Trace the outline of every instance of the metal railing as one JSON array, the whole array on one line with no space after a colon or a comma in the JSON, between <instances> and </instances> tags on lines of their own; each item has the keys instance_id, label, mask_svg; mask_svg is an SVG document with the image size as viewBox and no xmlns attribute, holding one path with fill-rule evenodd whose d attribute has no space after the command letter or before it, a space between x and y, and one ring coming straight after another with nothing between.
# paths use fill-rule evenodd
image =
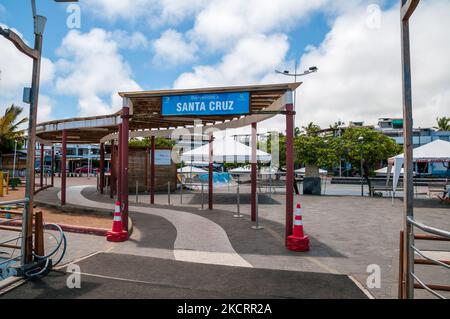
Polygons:
<instances>
[{"instance_id":1,"label":"metal railing","mask_svg":"<svg viewBox=\"0 0 450 319\"><path fill-rule=\"evenodd\" d=\"M450 286L427 284L417 276L414 270L414 264L418 264L440 266L450 271L450 261L438 260L426 255L423 251L416 247L414 243L414 239L424 240L445 241L450 241L450 232L426 225L416 221L412 217L407 217L407 222L411 227L415 227L428 234L431 234L435 236L423 235L419 235L413 236L413 239L408 240L408 246L406 247L409 251L409 255L414 257L415 253L424 259L415 259L408 261L407 274L407 280L414 283L412 289L424 289L436 297L442 299L448 299L436 291L450 291ZM415 298L411 290L405 291L404 287L405 283L401 281L401 287L399 287L399 297ZM400 254L403 256L403 244L401 240ZM400 267L400 280L403 276L403 267ZM400 264L402 261L400 258Z\"/></svg>"},{"instance_id":2,"label":"metal railing","mask_svg":"<svg viewBox=\"0 0 450 319\"><path fill-rule=\"evenodd\" d=\"M22 212L15 210L5 209L1 209L1 213L5 215L9 218L0 218L0 231L7 232L20 233L20 235L11 238L3 239L0 243L0 248L4 248L12 250L12 251L8 258L5 259L0 262L0 267L7 265L13 262L20 261L20 266L24 266L23 252L25 249L26 240L23 240L26 223L23 222L24 212L26 205L29 201L29 198L16 200L0 202L0 208L12 206L15 206L22 210ZM15 226L5 226L8 225L13 225L21 223L21 227ZM14 256L16 251L21 251L18 255ZM21 242L20 246L18 245L19 239ZM16 245L10 244L16 241Z\"/></svg>"}]
</instances>

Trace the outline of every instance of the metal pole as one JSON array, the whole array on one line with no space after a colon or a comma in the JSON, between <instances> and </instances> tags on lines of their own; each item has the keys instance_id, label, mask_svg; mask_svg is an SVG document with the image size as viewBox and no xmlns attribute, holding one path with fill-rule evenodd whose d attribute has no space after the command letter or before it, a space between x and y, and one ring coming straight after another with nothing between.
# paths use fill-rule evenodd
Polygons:
<instances>
[{"instance_id":1,"label":"metal pole","mask_svg":"<svg viewBox=\"0 0 450 319\"><path fill-rule=\"evenodd\" d=\"M42 144L40 144L40 185L41 189L43 187L44 169L44 159L45 161L44 154L44 145Z\"/></svg>"},{"instance_id":2,"label":"metal pole","mask_svg":"<svg viewBox=\"0 0 450 319\"><path fill-rule=\"evenodd\" d=\"M100 146L100 168L99 166L100 171L100 175L99 179L100 187L99 187L101 195L102 194L104 194L105 176L105 152L104 143L101 143Z\"/></svg>"},{"instance_id":3,"label":"metal pole","mask_svg":"<svg viewBox=\"0 0 450 319\"><path fill-rule=\"evenodd\" d=\"M88 180L90 178L91 162L91 145L89 145L88 148L88 167L87 176Z\"/></svg>"},{"instance_id":4,"label":"metal pole","mask_svg":"<svg viewBox=\"0 0 450 319\"><path fill-rule=\"evenodd\" d=\"M252 123L251 128L252 132L251 133L251 221L254 222L256 221L256 204L257 182L257 161L256 157L257 151L256 152L257 146L257 122Z\"/></svg>"},{"instance_id":5,"label":"metal pole","mask_svg":"<svg viewBox=\"0 0 450 319\"><path fill-rule=\"evenodd\" d=\"M404 202L403 208L404 214L404 228L405 232L404 249L405 253L403 261L404 270L404 281L406 285L406 294L408 299L414 298L414 281L412 274L414 271L414 254L412 247L414 244L414 235L413 226L408 222L408 218L414 219L413 202L413 130L411 74L409 22L410 17L419 3L419 0L414 0L410 1L402 0L401 17L402 68L402 85L404 132Z\"/></svg>"},{"instance_id":6,"label":"metal pole","mask_svg":"<svg viewBox=\"0 0 450 319\"><path fill-rule=\"evenodd\" d=\"M204 208L204 185L202 181L201 183L201 209L203 212Z\"/></svg>"},{"instance_id":7,"label":"metal pole","mask_svg":"<svg viewBox=\"0 0 450 319\"><path fill-rule=\"evenodd\" d=\"M361 197L364 197L364 184L363 177L364 179L363 164L363 157L362 159L363 153L361 148L360 157L361 157L360 162L360 167L361 181L360 179L361 187Z\"/></svg>"},{"instance_id":8,"label":"metal pole","mask_svg":"<svg viewBox=\"0 0 450 319\"><path fill-rule=\"evenodd\" d=\"M210 134L209 141L209 165L208 184L208 189L209 187L208 194L208 206L209 210L213 210L213 160L214 162L213 157L214 156L213 151L213 136L214 135Z\"/></svg>"},{"instance_id":9,"label":"metal pole","mask_svg":"<svg viewBox=\"0 0 450 319\"><path fill-rule=\"evenodd\" d=\"M61 204L63 207L66 203L66 175L67 177L66 168L67 148L67 131L63 129L62 136L62 150L61 171Z\"/></svg>"},{"instance_id":10,"label":"metal pole","mask_svg":"<svg viewBox=\"0 0 450 319\"><path fill-rule=\"evenodd\" d=\"M17 146L17 140L15 140L14 158L13 165L13 178L15 178L16 162Z\"/></svg>"},{"instance_id":11,"label":"metal pole","mask_svg":"<svg viewBox=\"0 0 450 319\"><path fill-rule=\"evenodd\" d=\"M136 181L136 202L137 204L139 200L138 196L139 194L138 190L139 192L139 183L137 179Z\"/></svg>"},{"instance_id":12,"label":"metal pole","mask_svg":"<svg viewBox=\"0 0 450 319\"><path fill-rule=\"evenodd\" d=\"M292 91L290 91L285 93L286 101L286 112L287 110L286 119L286 201L285 228L285 244L287 247L287 240L288 236L292 235L293 227L293 209L294 197L293 195L294 189L293 185L294 181L294 162L293 155L294 157L293 148L294 124L294 110L292 102Z\"/></svg>"},{"instance_id":13,"label":"metal pole","mask_svg":"<svg viewBox=\"0 0 450 319\"><path fill-rule=\"evenodd\" d=\"M171 182L170 184L170 181L168 181L168 205L171 205L170 196L171 191L170 186Z\"/></svg>"},{"instance_id":14,"label":"metal pole","mask_svg":"<svg viewBox=\"0 0 450 319\"><path fill-rule=\"evenodd\" d=\"M183 183L180 183L180 204L183 204Z\"/></svg>"},{"instance_id":15,"label":"metal pole","mask_svg":"<svg viewBox=\"0 0 450 319\"><path fill-rule=\"evenodd\" d=\"M55 150L54 145L52 145L51 152L51 186L54 187L54 179L55 163Z\"/></svg>"},{"instance_id":16,"label":"metal pole","mask_svg":"<svg viewBox=\"0 0 450 319\"><path fill-rule=\"evenodd\" d=\"M114 197L115 187L115 180L116 176L115 171L116 167L115 158L115 145L114 140L111 141L110 158L110 179L109 183L110 191L110 197L111 199Z\"/></svg>"},{"instance_id":17,"label":"metal pole","mask_svg":"<svg viewBox=\"0 0 450 319\"><path fill-rule=\"evenodd\" d=\"M255 219L256 225L251 227L251 228L255 230L260 230L265 228L259 224L259 195L257 190L256 192L256 214Z\"/></svg>"},{"instance_id":18,"label":"metal pole","mask_svg":"<svg viewBox=\"0 0 450 319\"><path fill-rule=\"evenodd\" d=\"M151 177L150 175L150 203L153 204L155 203L155 136L152 136L151 139L151 154L150 173Z\"/></svg>"},{"instance_id":19,"label":"metal pole","mask_svg":"<svg viewBox=\"0 0 450 319\"><path fill-rule=\"evenodd\" d=\"M234 215L235 218L241 218L244 216L240 214L240 175L238 175L237 186L237 214Z\"/></svg>"}]
</instances>

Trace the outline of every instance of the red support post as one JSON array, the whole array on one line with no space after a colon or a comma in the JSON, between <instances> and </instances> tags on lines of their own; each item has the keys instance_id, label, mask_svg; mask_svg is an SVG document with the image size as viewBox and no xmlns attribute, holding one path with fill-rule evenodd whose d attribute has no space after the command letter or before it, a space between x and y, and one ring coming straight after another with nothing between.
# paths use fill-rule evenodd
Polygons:
<instances>
[{"instance_id":1,"label":"red support post","mask_svg":"<svg viewBox=\"0 0 450 319\"><path fill-rule=\"evenodd\" d=\"M111 141L110 158L110 179L109 183L110 187L110 198L112 198L114 197L115 187L115 170L116 166L115 161L115 145L114 140Z\"/></svg>"},{"instance_id":2,"label":"red support post","mask_svg":"<svg viewBox=\"0 0 450 319\"><path fill-rule=\"evenodd\" d=\"M61 171L61 204L63 207L66 203L66 174L67 176L66 167L67 147L67 131L63 129L62 136L62 150Z\"/></svg>"},{"instance_id":3,"label":"red support post","mask_svg":"<svg viewBox=\"0 0 450 319\"><path fill-rule=\"evenodd\" d=\"M54 183L55 167L55 150L54 145L52 145L51 152L51 186L54 187Z\"/></svg>"},{"instance_id":4,"label":"red support post","mask_svg":"<svg viewBox=\"0 0 450 319\"><path fill-rule=\"evenodd\" d=\"M128 174L128 168L129 162L128 158L129 152L129 122L130 114L129 116L130 109L128 106L124 106L122 110L122 139L121 143L122 147L122 197L123 212L122 210L123 227L125 231L128 231L128 195L129 191Z\"/></svg>"},{"instance_id":5,"label":"red support post","mask_svg":"<svg viewBox=\"0 0 450 319\"><path fill-rule=\"evenodd\" d=\"M150 162L151 160L150 167L150 203L153 204L155 203L155 136L151 136L151 153Z\"/></svg>"},{"instance_id":6,"label":"red support post","mask_svg":"<svg viewBox=\"0 0 450 319\"><path fill-rule=\"evenodd\" d=\"M41 189L44 185L43 186L44 162L45 158L44 157L44 145L42 144L40 144L40 185Z\"/></svg>"},{"instance_id":7,"label":"red support post","mask_svg":"<svg viewBox=\"0 0 450 319\"><path fill-rule=\"evenodd\" d=\"M257 181L257 156L256 158L257 152L257 122L252 123L251 142L251 218L252 222L256 222L256 203Z\"/></svg>"},{"instance_id":8,"label":"red support post","mask_svg":"<svg viewBox=\"0 0 450 319\"><path fill-rule=\"evenodd\" d=\"M102 194L104 194L105 175L105 154L104 143L101 143L100 146L100 182L99 180L100 184L99 187L101 195Z\"/></svg>"},{"instance_id":9,"label":"red support post","mask_svg":"<svg viewBox=\"0 0 450 319\"><path fill-rule=\"evenodd\" d=\"M117 198L121 203L122 204L122 157L122 123L117 126L119 127L118 146L118 151L117 160L118 164L117 173Z\"/></svg>"},{"instance_id":10,"label":"red support post","mask_svg":"<svg viewBox=\"0 0 450 319\"><path fill-rule=\"evenodd\" d=\"M287 240L288 236L292 235L293 229L293 212L294 198L293 194L294 190L294 153L293 149L294 127L294 107L292 103L292 95L290 95L290 98L286 105L286 170L286 213L285 236L285 241L287 246ZM293 94L289 92L285 94Z\"/></svg>"},{"instance_id":11,"label":"red support post","mask_svg":"<svg viewBox=\"0 0 450 319\"><path fill-rule=\"evenodd\" d=\"M213 210L213 161L214 163L213 156L214 156L213 149L213 134L210 134L209 143L209 164L208 185L208 204L209 210Z\"/></svg>"}]
</instances>

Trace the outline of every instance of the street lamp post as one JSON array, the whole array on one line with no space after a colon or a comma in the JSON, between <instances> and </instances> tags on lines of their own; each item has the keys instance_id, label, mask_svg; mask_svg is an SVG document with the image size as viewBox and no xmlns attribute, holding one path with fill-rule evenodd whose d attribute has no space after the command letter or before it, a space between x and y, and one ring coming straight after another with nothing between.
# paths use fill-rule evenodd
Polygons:
<instances>
[{"instance_id":1,"label":"street lamp post","mask_svg":"<svg viewBox=\"0 0 450 319\"><path fill-rule=\"evenodd\" d=\"M363 181L364 176L363 159L363 148L364 138L365 137L361 136L358 139L359 144L360 142L360 173L361 177L360 181L361 185L361 197L364 197L364 179Z\"/></svg>"},{"instance_id":2,"label":"street lamp post","mask_svg":"<svg viewBox=\"0 0 450 319\"><path fill-rule=\"evenodd\" d=\"M30 103L27 150L25 197L28 201L24 208L22 234L22 243L21 248L22 252L22 256L21 260L22 266L31 263L32 259L33 239L33 204L35 177L35 171L34 173L35 163L36 137L35 139L38 106L39 88L42 49L43 35L47 18L36 14L36 0L31 0L34 23L34 33L35 37L34 44L34 48L30 48L14 31L0 27L0 34L15 45L18 50L29 57L33 59L32 80ZM56 2L77 2L77 0L53 0Z\"/></svg>"},{"instance_id":3,"label":"street lamp post","mask_svg":"<svg viewBox=\"0 0 450 319\"><path fill-rule=\"evenodd\" d=\"M409 26L409 20L412 15L419 4L420 0L401 0L401 35L402 57L402 74L403 108L404 130L404 198L403 202L404 220L404 251L406 252L402 261L403 269L403 276L402 280L405 294L408 299L414 298L414 281L412 274L414 271L414 252L411 246L414 245L414 237L413 226L408 222L408 218L414 219L413 204L414 189L413 182L413 131L411 73L410 45Z\"/></svg>"},{"instance_id":4,"label":"street lamp post","mask_svg":"<svg viewBox=\"0 0 450 319\"><path fill-rule=\"evenodd\" d=\"M298 82L297 81L297 77L300 77L305 76L318 71L318 68L315 66L310 67L307 71L306 69L303 73L297 73L297 63L296 61L295 66L294 73L289 73L291 72L287 70L283 71L275 70L276 73L279 74L287 76L294 77L294 83ZM295 112L296 100L296 96L294 93L294 110Z\"/></svg>"}]
</instances>

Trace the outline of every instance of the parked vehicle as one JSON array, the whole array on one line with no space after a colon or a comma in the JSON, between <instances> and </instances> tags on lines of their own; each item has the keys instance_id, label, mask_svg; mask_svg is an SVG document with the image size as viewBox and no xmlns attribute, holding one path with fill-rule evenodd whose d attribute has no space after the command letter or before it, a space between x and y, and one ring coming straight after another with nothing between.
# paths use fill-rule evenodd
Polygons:
<instances>
[{"instance_id":1,"label":"parked vehicle","mask_svg":"<svg viewBox=\"0 0 450 319\"><path fill-rule=\"evenodd\" d=\"M49 174L51 173L51 166L49 166L45 165L43 169L44 173ZM40 165L37 165L35 168L35 172L38 173L40 173Z\"/></svg>"},{"instance_id":2,"label":"parked vehicle","mask_svg":"<svg viewBox=\"0 0 450 319\"><path fill-rule=\"evenodd\" d=\"M100 171L98 170L100 169L91 167L85 166L80 167L76 168L74 172L77 174L87 174L89 170L91 174L95 173L96 174Z\"/></svg>"}]
</instances>

